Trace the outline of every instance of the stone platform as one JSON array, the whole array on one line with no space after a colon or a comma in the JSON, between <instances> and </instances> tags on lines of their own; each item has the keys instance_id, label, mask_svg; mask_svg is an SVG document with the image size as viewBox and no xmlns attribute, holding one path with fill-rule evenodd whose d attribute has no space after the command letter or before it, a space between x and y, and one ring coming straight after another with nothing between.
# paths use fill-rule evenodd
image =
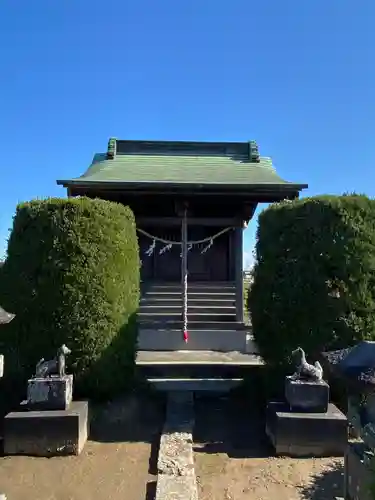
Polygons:
<instances>
[{"instance_id":1,"label":"stone platform","mask_svg":"<svg viewBox=\"0 0 375 500\"><path fill-rule=\"evenodd\" d=\"M336 406L330 403L326 413L312 413L291 411L289 406L285 403L275 402L271 402L267 405L266 426L266 432L274 447L277 455L284 455L297 457L306 456L324 457L325 456L344 456L347 445L347 418Z\"/></svg>"},{"instance_id":2,"label":"stone platform","mask_svg":"<svg viewBox=\"0 0 375 500\"><path fill-rule=\"evenodd\" d=\"M206 351L195 350L191 351L141 351L137 352L136 365L140 373L157 391L184 391L198 393L202 392L225 393L242 384L245 376L252 372L262 369L265 364L259 355L234 351L230 352Z\"/></svg>"},{"instance_id":3,"label":"stone platform","mask_svg":"<svg viewBox=\"0 0 375 500\"><path fill-rule=\"evenodd\" d=\"M65 410L24 411L10 412L4 419L4 455L50 456L63 455L79 455L86 443L89 431L89 421L88 402L84 401L72 402L69 408Z\"/></svg>"}]
</instances>

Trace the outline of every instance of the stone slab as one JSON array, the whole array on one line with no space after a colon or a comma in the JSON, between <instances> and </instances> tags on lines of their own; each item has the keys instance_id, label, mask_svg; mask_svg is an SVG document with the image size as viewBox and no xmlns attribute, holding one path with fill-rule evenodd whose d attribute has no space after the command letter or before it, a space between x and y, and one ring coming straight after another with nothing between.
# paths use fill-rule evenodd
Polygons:
<instances>
[{"instance_id":1,"label":"stone slab","mask_svg":"<svg viewBox=\"0 0 375 500\"><path fill-rule=\"evenodd\" d=\"M195 475L187 476L173 476L160 474L162 475L158 475L155 500L198 500L198 494Z\"/></svg>"},{"instance_id":2,"label":"stone slab","mask_svg":"<svg viewBox=\"0 0 375 500\"><path fill-rule=\"evenodd\" d=\"M277 455L297 456L313 456L317 457L334 456L344 456L347 445L347 421L346 417L336 406L331 403L328 406L328 411L325 413L292 412L287 403L271 402L267 405L266 418L266 432L270 439L275 449Z\"/></svg>"},{"instance_id":3,"label":"stone slab","mask_svg":"<svg viewBox=\"0 0 375 500\"><path fill-rule=\"evenodd\" d=\"M158 458L158 476L155 500L198 500L196 479L194 467L193 443L192 433L194 425L194 398L192 392L178 391L171 391L168 395L168 399L165 424L161 435Z\"/></svg>"},{"instance_id":4,"label":"stone slab","mask_svg":"<svg viewBox=\"0 0 375 500\"><path fill-rule=\"evenodd\" d=\"M290 377L286 377L285 382L285 397L292 409L296 411L318 412L323 413L327 412L330 394L329 385L324 381L316 381L294 380Z\"/></svg>"},{"instance_id":5,"label":"stone slab","mask_svg":"<svg viewBox=\"0 0 375 500\"><path fill-rule=\"evenodd\" d=\"M79 455L87 441L89 430L89 409L87 401L76 401L71 404L69 409L65 410L43 411L22 411L8 413L4 419L4 455L50 456L63 455Z\"/></svg>"},{"instance_id":6,"label":"stone slab","mask_svg":"<svg viewBox=\"0 0 375 500\"><path fill-rule=\"evenodd\" d=\"M136 363L137 366L158 365L211 365L258 366L264 366L264 361L258 354L246 353L236 351L232 352L221 352L210 350L201 350L159 351L154 351L140 350L137 352Z\"/></svg>"},{"instance_id":7,"label":"stone slab","mask_svg":"<svg viewBox=\"0 0 375 500\"><path fill-rule=\"evenodd\" d=\"M27 395L27 405L29 410L64 410L68 409L72 401L73 391L73 375L70 374L63 377L55 376L46 378L40 377L36 377L28 380Z\"/></svg>"},{"instance_id":8,"label":"stone slab","mask_svg":"<svg viewBox=\"0 0 375 500\"><path fill-rule=\"evenodd\" d=\"M138 336L138 350L153 351L175 351L179 350L192 351L204 351L231 352L235 351L258 354L258 349L251 333L250 333L243 328L239 329L210 329L206 328L189 330L189 342L186 344L181 333L181 329L165 328L155 328L141 327Z\"/></svg>"},{"instance_id":9,"label":"stone slab","mask_svg":"<svg viewBox=\"0 0 375 500\"><path fill-rule=\"evenodd\" d=\"M227 392L237 387L243 383L243 378L232 378L228 379L220 378L189 378L191 379L183 378L147 378L147 381L153 386L155 390L166 392L172 391L203 392L217 393L218 392Z\"/></svg>"},{"instance_id":10,"label":"stone slab","mask_svg":"<svg viewBox=\"0 0 375 500\"><path fill-rule=\"evenodd\" d=\"M189 433L179 432L175 432L170 434L162 434L160 442L160 448L158 460L158 474L170 474L179 476L194 475L194 462L192 446L192 435Z\"/></svg>"}]
</instances>

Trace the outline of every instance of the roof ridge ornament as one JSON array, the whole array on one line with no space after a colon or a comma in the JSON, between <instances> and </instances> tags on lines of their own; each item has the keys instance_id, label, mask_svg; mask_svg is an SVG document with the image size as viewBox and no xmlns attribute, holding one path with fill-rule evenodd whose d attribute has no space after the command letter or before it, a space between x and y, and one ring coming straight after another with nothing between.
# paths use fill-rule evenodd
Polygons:
<instances>
[{"instance_id":1,"label":"roof ridge ornament","mask_svg":"<svg viewBox=\"0 0 375 500\"><path fill-rule=\"evenodd\" d=\"M258 146L256 142L257 141L249 141L249 161L258 163L260 162L260 158Z\"/></svg>"},{"instance_id":2,"label":"roof ridge ornament","mask_svg":"<svg viewBox=\"0 0 375 500\"><path fill-rule=\"evenodd\" d=\"M112 137L113 138L110 138L108 142L107 153L107 159L114 159L116 155L117 149L117 139Z\"/></svg>"}]
</instances>

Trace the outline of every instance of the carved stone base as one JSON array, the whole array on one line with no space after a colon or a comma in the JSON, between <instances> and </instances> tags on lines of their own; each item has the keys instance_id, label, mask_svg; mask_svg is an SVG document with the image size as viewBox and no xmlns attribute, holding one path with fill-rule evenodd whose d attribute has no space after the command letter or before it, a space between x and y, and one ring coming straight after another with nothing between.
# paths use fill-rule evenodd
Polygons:
<instances>
[{"instance_id":1,"label":"carved stone base","mask_svg":"<svg viewBox=\"0 0 375 500\"><path fill-rule=\"evenodd\" d=\"M72 402L69 409L61 411L30 411L10 412L4 419L4 455L25 455L46 457L60 455L79 455L87 440L89 428L88 402L84 401Z\"/></svg>"},{"instance_id":2,"label":"carved stone base","mask_svg":"<svg viewBox=\"0 0 375 500\"><path fill-rule=\"evenodd\" d=\"M329 400L329 385L324 381L311 381L295 380L291 377L286 377L285 384L285 397L292 410L323 413L327 412Z\"/></svg>"},{"instance_id":3,"label":"carved stone base","mask_svg":"<svg viewBox=\"0 0 375 500\"><path fill-rule=\"evenodd\" d=\"M65 375L64 377L54 376L47 378L35 378L28 380L27 397L27 408L30 410L64 410L68 409L72 401L73 389L73 375Z\"/></svg>"}]
</instances>

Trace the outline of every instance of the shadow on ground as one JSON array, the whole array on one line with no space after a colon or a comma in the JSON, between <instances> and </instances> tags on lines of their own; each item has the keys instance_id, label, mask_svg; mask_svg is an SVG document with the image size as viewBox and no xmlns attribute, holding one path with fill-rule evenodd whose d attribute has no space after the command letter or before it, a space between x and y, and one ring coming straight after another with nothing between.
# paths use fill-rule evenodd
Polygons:
<instances>
[{"instance_id":1,"label":"shadow on ground","mask_svg":"<svg viewBox=\"0 0 375 500\"><path fill-rule=\"evenodd\" d=\"M337 497L343 497L344 491L344 466L338 463L321 473L313 477L310 485L302 488L301 493L303 499L310 500L331 500Z\"/></svg>"},{"instance_id":2,"label":"shadow on ground","mask_svg":"<svg viewBox=\"0 0 375 500\"><path fill-rule=\"evenodd\" d=\"M93 408L91 421L90 440L104 443L119 442L146 442L152 444L152 454L149 462L155 462L155 457L157 452L160 434L164 422L165 408L165 400L162 396L147 393L145 394L130 395L115 400L104 405L100 405Z\"/></svg>"},{"instance_id":3,"label":"shadow on ground","mask_svg":"<svg viewBox=\"0 0 375 500\"><path fill-rule=\"evenodd\" d=\"M145 500L155 500L157 484L157 483L156 479L155 481L150 481L147 483L146 490Z\"/></svg>"},{"instance_id":4,"label":"shadow on ground","mask_svg":"<svg viewBox=\"0 0 375 500\"><path fill-rule=\"evenodd\" d=\"M195 408L194 449L195 453L210 453L215 454L222 453L232 458L261 458L273 455L273 450L265 434L265 425L264 414L257 405L243 397L235 397L231 396L223 397L213 396L215 397L204 397L196 399Z\"/></svg>"}]
</instances>

